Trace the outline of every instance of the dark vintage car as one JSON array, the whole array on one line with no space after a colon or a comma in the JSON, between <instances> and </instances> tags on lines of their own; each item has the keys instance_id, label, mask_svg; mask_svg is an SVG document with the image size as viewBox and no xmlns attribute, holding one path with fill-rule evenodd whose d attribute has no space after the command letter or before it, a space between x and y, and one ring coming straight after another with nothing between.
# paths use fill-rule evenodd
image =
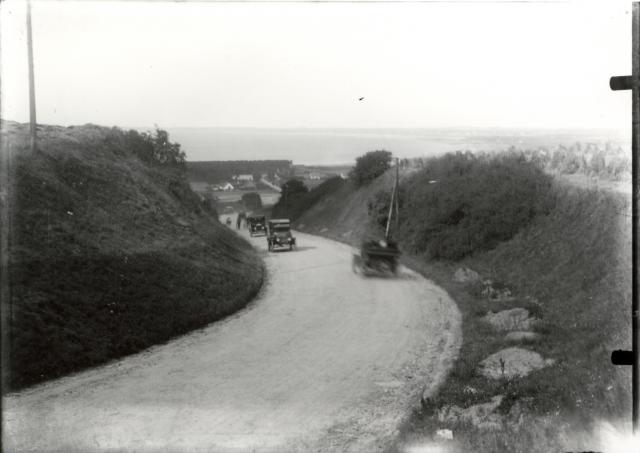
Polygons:
<instances>
[{"instance_id":1,"label":"dark vintage car","mask_svg":"<svg viewBox=\"0 0 640 453\"><path fill-rule=\"evenodd\" d=\"M251 236L258 235L267 235L266 227L266 223L265 216L249 216L246 220L247 226L249 230Z\"/></svg>"},{"instance_id":2,"label":"dark vintage car","mask_svg":"<svg viewBox=\"0 0 640 453\"><path fill-rule=\"evenodd\" d=\"M274 251L277 247L282 248L286 247L291 251L296 245L296 239L292 236L289 219L272 219L268 221L267 235L268 251Z\"/></svg>"},{"instance_id":3,"label":"dark vintage car","mask_svg":"<svg viewBox=\"0 0 640 453\"><path fill-rule=\"evenodd\" d=\"M390 239L386 240L368 240L363 243L359 255L354 255L352 265L354 273L361 273L364 275L396 275L398 264L398 259L400 255L400 251L396 242Z\"/></svg>"}]
</instances>

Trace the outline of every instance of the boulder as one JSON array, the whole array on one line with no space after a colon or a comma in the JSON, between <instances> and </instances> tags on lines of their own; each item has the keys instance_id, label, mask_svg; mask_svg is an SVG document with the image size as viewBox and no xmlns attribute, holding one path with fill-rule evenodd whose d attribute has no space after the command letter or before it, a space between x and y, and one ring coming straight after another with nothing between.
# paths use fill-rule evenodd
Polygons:
<instances>
[{"instance_id":1,"label":"boulder","mask_svg":"<svg viewBox=\"0 0 640 453\"><path fill-rule=\"evenodd\" d=\"M482 282L483 286L481 293L483 297L496 301L507 301L514 300L515 298L507 287L495 287L499 285L494 284L492 280L486 280Z\"/></svg>"},{"instance_id":2,"label":"boulder","mask_svg":"<svg viewBox=\"0 0 640 453\"><path fill-rule=\"evenodd\" d=\"M450 423L465 422L471 423L473 426L492 429L500 426L500 417L493 413L503 400L503 395L493 396L489 402L473 405L467 408L462 408L458 406L445 406L438 411L437 417L440 422L446 422Z\"/></svg>"},{"instance_id":3,"label":"boulder","mask_svg":"<svg viewBox=\"0 0 640 453\"><path fill-rule=\"evenodd\" d=\"M494 379L520 377L525 376L532 371L543 368L554 363L554 360L544 360L540 354L526 349L515 347L510 347L497 352L484 359L480 364L480 372L483 376Z\"/></svg>"},{"instance_id":4,"label":"boulder","mask_svg":"<svg viewBox=\"0 0 640 453\"><path fill-rule=\"evenodd\" d=\"M514 309L504 310L496 313L490 312L482 319L497 330L502 331L525 331L530 329L535 322L535 318L530 317L528 309L520 308L512 308Z\"/></svg>"},{"instance_id":5,"label":"boulder","mask_svg":"<svg viewBox=\"0 0 640 453\"><path fill-rule=\"evenodd\" d=\"M505 336L505 340L513 342L526 341L534 340L538 338L539 334L529 331L514 331L509 333Z\"/></svg>"},{"instance_id":6,"label":"boulder","mask_svg":"<svg viewBox=\"0 0 640 453\"><path fill-rule=\"evenodd\" d=\"M465 267L461 267L456 270L453 277L453 280L460 283L472 283L478 281L480 278L479 274L471 269Z\"/></svg>"},{"instance_id":7,"label":"boulder","mask_svg":"<svg viewBox=\"0 0 640 453\"><path fill-rule=\"evenodd\" d=\"M452 440L453 438L453 434L451 430L447 429L438 429L436 432L436 437L437 439L448 440Z\"/></svg>"}]
</instances>

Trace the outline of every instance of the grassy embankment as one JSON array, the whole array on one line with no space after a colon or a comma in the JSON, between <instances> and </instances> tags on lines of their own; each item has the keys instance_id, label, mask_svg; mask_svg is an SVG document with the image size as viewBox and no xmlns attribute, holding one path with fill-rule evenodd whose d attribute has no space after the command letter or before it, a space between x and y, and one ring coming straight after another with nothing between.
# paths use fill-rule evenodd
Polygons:
<instances>
[{"instance_id":1,"label":"grassy embankment","mask_svg":"<svg viewBox=\"0 0 640 453\"><path fill-rule=\"evenodd\" d=\"M629 200L620 194L571 187L553 179L518 157L497 159L459 155L432 159L423 171L403 175L400 231L396 233L406 254L405 262L447 290L458 304L463 316L463 342L458 360L438 392L404 423L396 449L401 450L403 445L433 441L436 429L447 428L454 432L453 448L459 451L551 451L597 449L591 436L594 422L601 420L616 421L630 416L630 370L610 365L610 350L629 347L630 335L629 311L631 270ZM297 216L297 229L323 235L358 246L362 236L380 233L393 176L389 173L358 189L350 181L336 187ZM493 380L479 374L479 363L489 355L512 345L531 350L555 362L551 365L523 377ZM517 307L525 308L539 320L532 329L539 337L514 344L480 318L488 313ZM486 402L496 395L505 396L495 412L500 428L477 427L464 420L438 420L438 412L451 404L463 408ZM495 299L482 294L483 282L459 283L452 278L459 267L467 267L492 280L494 288L508 288L513 297Z\"/></svg>"},{"instance_id":2,"label":"grassy embankment","mask_svg":"<svg viewBox=\"0 0 640 453\"><path fill-rule=\"evenodd\" d=\"M153 146L135 134L91 125L76 127L39 126L39 150L30 153L27 126L4 122L2 130L2 148L12 154L10 170L11 193L10 270L11 296L3 308L8 315L3 329L9 353L3 365L4 390L15 390L136 352L219 319L243 307L259 291L263 278L263 264L251 246L219 223L215 212L203 204L189 187L183 165L173 165L157 161Z\"/></svg>"}]
</instances>

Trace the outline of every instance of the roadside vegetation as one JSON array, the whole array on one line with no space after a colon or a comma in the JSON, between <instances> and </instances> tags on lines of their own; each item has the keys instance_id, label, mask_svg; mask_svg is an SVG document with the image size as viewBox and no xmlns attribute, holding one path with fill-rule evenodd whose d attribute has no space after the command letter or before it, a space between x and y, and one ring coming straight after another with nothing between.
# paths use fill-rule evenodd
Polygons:
<instances>
[{"instance_id":1,"label":"roadside vegetation","mask_svg":"<svg viewBox=\"0 0 640 453\"><path fill-rule=\"evenodd\" d=\"M16 390L136 352L219 319L245 306L261 287L263 276L262 262L252 247L219 223L214 209L191 191L187 181L184 154L162 129L150 134L87 125L78 127L38 126L38 149L32 154L29 148L28 126L10 122L2 122L2 148L11 152L10 180L11 184L10 300L2 301L9 316L3 328L5 344L8 349L3 368L3 390Z\"/></svg>"},{"instance_id":2,"label":"roadside vegetation","mask_svg":"<svg viewBox=\"0 0 640 453\"><path fill-rule=\"evenodd\" d=\"M357 158L356 163L349 176L352 181L358 186L362 186L371 182L386 172L390 168L392 153L385 150L370 151L364 155Z\"/></svg>"},{"instance_id":3,"label":"roadside vegetation","mask_svg":"<svg viewBox=\"0 0 640 453\"><path fill-rule=\"evenodd\" d=\"M279 200L273 207L270 217L277 218L288 218L292 220L296 220L308 209L329 194L340 188L346 181L339 177L334 177L327 180L310 190L305 186L303 182L297 179L290 179L281 186L282 190Z\"/></svg>"},{"instance_id":4,"label":"roadside vegetation","mask_svg":"<svg viewBox=\"0 0 640 453\"><path fill-rule=\"evenodd\" d=\"M455 153L424 161L423 169L402 169L400 189L400 225L394 233L405 253L405 263L446 289L457 303L463 316L463 341L460 354L445 383L434 394L425 396L420 409L407 418L393 451L403 451L404 446L437 441L436 430L451 429L455 448L460 451L538 452L598 449L593 436L595 423L605 420L614 424L630 416L630 370L610 365L610 350L629 347L630 331L629 317L631 276L629 199L622 194L571 187L545 173L539 163L522 153L514 151L500 154ZM364 237L382 235L394 176L388 172L362 187L351 180L315 203L298 218L296 227L307 232L320 234L358 246ZM483 360L510 347L539 355L545 362L538 368L520 376L502 372L502 377L492 378L483 373ZM524 311L527 319L513 319L516 328L500 330L486 321L490 316Z\"/></svg>"}]
</instances>

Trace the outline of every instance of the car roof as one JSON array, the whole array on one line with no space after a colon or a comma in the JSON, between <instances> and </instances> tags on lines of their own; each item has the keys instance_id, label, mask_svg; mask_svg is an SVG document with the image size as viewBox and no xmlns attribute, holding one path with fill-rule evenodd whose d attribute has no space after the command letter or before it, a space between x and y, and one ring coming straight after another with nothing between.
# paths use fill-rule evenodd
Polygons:
<instances>
[{"instance_id":1,"label":"car roof","mask_svg":"<svg viewBox=\"0 0 640 453\"><path fill-rule=\"evenodd\" d=\"M288 219L270 219L269 222L274 223L290 223L290 220Z\"/></svg>"}]
</instances>

